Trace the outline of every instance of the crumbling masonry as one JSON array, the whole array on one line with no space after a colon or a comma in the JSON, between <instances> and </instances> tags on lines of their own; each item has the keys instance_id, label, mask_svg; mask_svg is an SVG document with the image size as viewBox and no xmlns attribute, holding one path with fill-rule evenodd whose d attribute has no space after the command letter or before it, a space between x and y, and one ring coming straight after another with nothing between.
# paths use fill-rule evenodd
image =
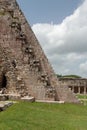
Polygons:
<instances>
[{"instance_id":1,"label":"crumbling masonry","mask_svg":"<svg viewBox=\"0 0 87 130\"><path fill-rule=\"evenodd\" d=\"M87 78L72 78L68 77L70 78L65 77L61 77L58 79L60 84L64 85L66 88L66 84L70 90L71 89L72 92L76 94L87 94Z\"/></svg>"},{"instance_id":2,"label":"crumbling masonry","mask_svg":"<svg viewBox=\"0 0 87 130\"><path fill-rule=\"evenodd\" d=\"M61 100L67 102L78 102L78 101L72 92L67 88L69 87L63 87L65 86L59 84L57 78L42 49L39 44L39 43L34 34L30 26L27 22L16 1L14 0L0 0L0 90L2 94L19 94L21 98L22 97L27 96L32 96L39 100L49 100L56 101Z\"/></svg>"}]
</instances>

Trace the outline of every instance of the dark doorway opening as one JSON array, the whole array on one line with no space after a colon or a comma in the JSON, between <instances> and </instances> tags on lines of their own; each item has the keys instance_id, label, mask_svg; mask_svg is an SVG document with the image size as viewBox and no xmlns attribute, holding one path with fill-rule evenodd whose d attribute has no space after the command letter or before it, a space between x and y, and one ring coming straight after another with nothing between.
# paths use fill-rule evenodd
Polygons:
<instances>
[{"instance_id":1,"label":"dark doorway opening","mask_svg":"<svg viewBox=\"0 0 87 130\"><path fill-rule=\"evenodd\" d=\"M78 93L78 86L74 86L74 93Z\"/></svg>"},{"instance_id":2,"label":"dark doorway opening","mask_svg":"<svg viewBox=\"0 0 87 130\"><path fill-rule=\"evenodd\" d=\"M6 88L7 84L7 79L5 75L3 75L2 80L2 88Z\"/></svg>"}]
</instances>

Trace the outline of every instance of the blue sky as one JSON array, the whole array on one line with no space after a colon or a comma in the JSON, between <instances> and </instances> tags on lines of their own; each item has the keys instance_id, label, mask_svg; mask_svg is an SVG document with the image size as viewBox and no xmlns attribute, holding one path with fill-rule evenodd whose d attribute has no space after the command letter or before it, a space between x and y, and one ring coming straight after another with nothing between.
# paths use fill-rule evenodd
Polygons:
<instances>
[{"instance_id":1,"label":"blue sky","mask_svg":"<svg viewBox=\"0 0 87 130\"><path fill-rule=\"evenodd\" d=\"M81 5L81 0L17 0L21 8L26 16L26 17L31 25L37 23L48 23L52 22L54 23L58 23L62 22L63 19L67 16L71 14L72 14L72 13L79 5L80 3Z\"/></svg>"},{"instance_id":2,"label":"blue sky","mask_svg":"<svg viewBox=\"0 0 87 130\"><path fill-rule=\"evenodd\" d=\"M31 26L45 53L49 60L52 65L55 72L56 73L64 75L72 74L76 74L87 78L87 0L24 0L17 0L19 4L27 19Z\"/></svg>"}]
</instances>

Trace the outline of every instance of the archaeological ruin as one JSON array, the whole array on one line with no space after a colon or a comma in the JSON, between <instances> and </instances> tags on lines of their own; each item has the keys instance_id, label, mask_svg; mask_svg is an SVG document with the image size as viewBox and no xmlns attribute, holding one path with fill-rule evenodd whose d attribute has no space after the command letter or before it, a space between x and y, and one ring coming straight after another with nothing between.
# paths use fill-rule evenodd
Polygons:
<instances>
[{"instance_id":1,"label":"archaeological ruin","mask_svg":"<svg viewBox=\"0 0 87 130\"><path fill-rule=\"evenodd\" d=\"M87 94L87 79L85 78L65 78L63 77L58 79L59 83L65 86L69 86L68 87L73 93L78 94Z\"/></svg>"},{"instance_id":2,"label":"archaeological ruin","mask_svg":"<svg viewBox=\"0 0 87 130\"><path fill-rule=\"evenodd\" d=\"M73 93L67 86L61 85L60 84L51 66L42 49L35 35L30 26L25 18L16 1L17 0L0 0L0 98L4 95L9 99L9 97L14 99L16 95L16 98L21 98L26 96L33 97L37 100L44 100L57 101L72 102L77 103L78 101L74 94Z\"/></svg>"}]
</instances>

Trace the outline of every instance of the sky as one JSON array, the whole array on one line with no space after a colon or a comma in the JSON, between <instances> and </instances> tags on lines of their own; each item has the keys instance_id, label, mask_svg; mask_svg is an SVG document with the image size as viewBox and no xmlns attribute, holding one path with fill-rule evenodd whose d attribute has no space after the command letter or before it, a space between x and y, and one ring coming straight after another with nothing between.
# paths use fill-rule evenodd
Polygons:
<instances>
[{"instance_id":1,"label":"sky","mask_svg":"<svg viewBox=\"0 0 87 130\"><path fill-rule=\"evenodd\" d=\"M74 74L79 75L82 77L87 78L87 0L41 0L17 0L21 8L32 28L32 29L36 35L45 53L53 67L55 73L65 75Z\"/></svg>"}]
</instances>

